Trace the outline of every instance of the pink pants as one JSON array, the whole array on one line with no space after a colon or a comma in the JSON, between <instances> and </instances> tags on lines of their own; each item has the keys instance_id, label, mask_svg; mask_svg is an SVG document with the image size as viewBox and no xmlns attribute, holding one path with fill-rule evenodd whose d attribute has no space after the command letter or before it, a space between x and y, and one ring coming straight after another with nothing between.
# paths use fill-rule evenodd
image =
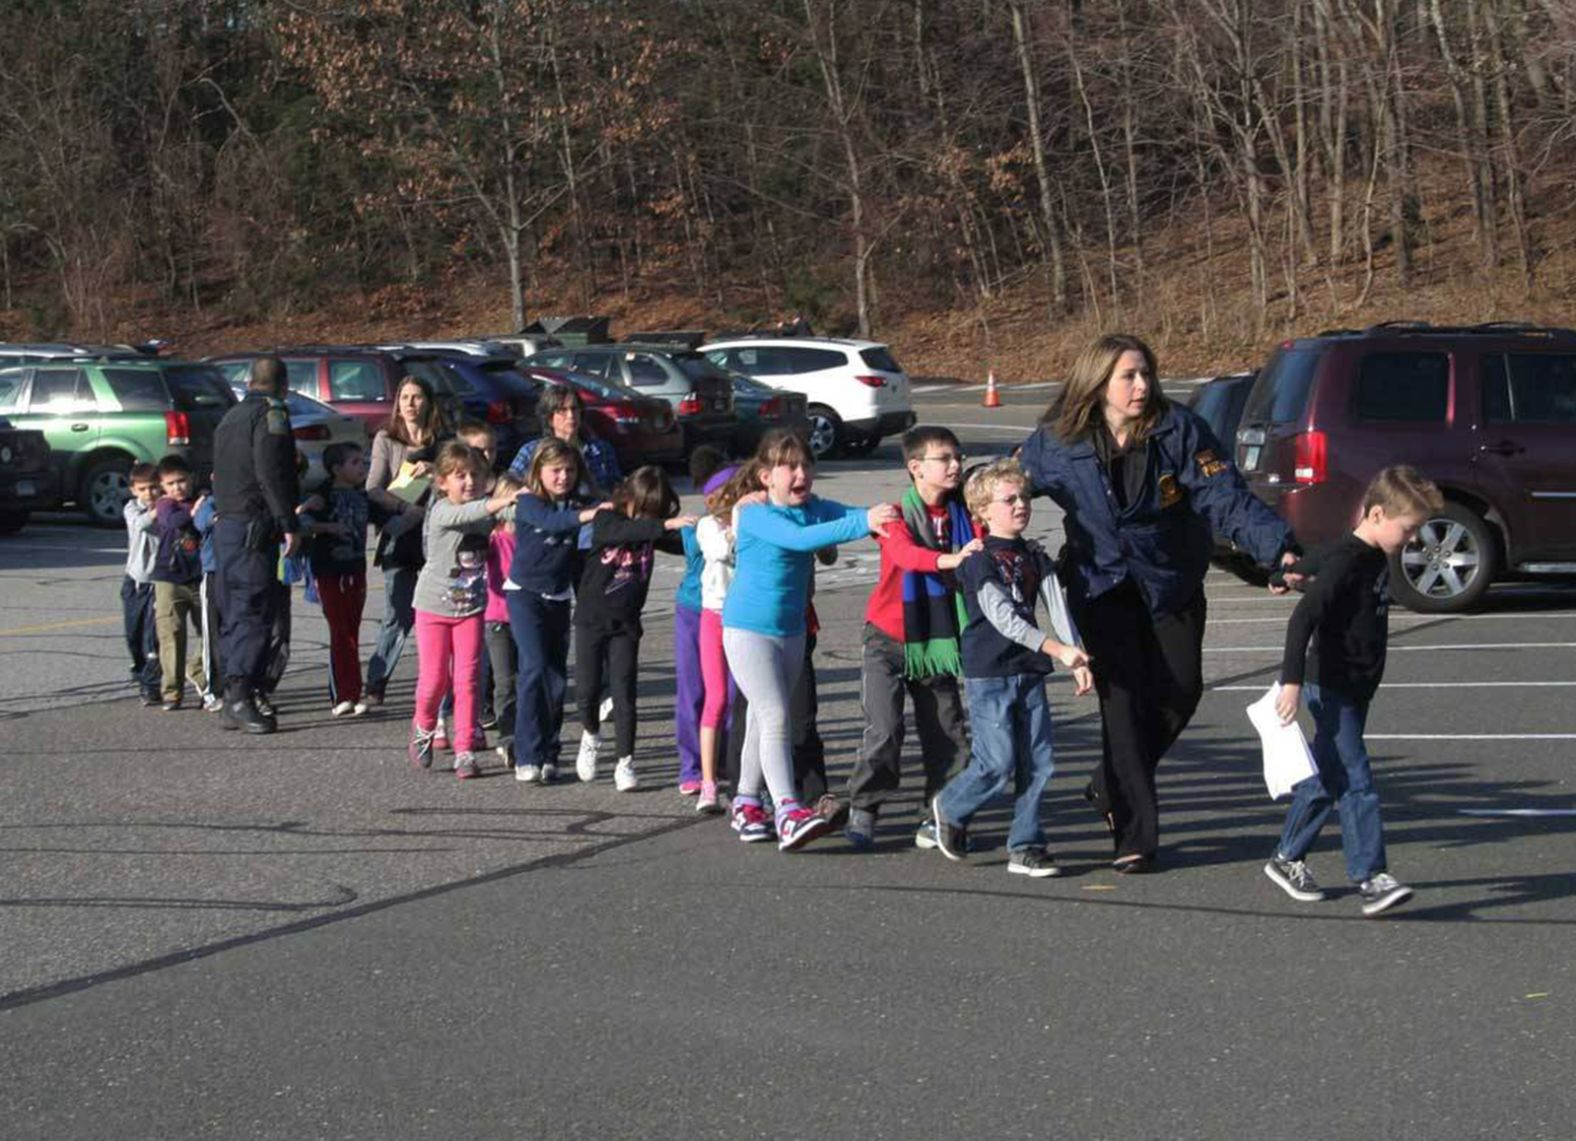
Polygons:
<instances>
[{"instance_id":1,"label":"pink pants","mask_svg":"<svg viewBox=\"0 0 1576 1141\"><path fill-rule=\"evenodd\" d=\"M415 725L421 730L430 732L436 725L442 700L451 687L454 696L453 743L456 754L471 752L474 743L480 662L484 644L484 619L481 613L461 618L446 617L416 609L414 626L417 642L419 668L416 695Z\"/></svg>"},{"instance_id":2,"label":"pink pants","mask_svg":"<svg viewBox=\"0 0 1576 1141\"><path fill-rule=\"evenodd\" d=\"M726 723L729 704L730 684L730 673L723 647L723 625L721 611L702 609L700 624L700 655L704 694L700 724L703 728L718 729Z\"/></svg>"}]
</instances>

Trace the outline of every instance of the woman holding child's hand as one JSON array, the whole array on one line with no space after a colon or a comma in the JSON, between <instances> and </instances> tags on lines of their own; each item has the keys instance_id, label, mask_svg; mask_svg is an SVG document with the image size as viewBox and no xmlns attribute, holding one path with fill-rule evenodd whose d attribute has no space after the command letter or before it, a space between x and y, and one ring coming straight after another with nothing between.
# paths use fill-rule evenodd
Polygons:
<instances>
[{"instance_id":1,"label":"woman holding child's hand","mask_svg":"<svg viewBox=\"0 0 1576 1141\"><path fill-rule=\"evenodd\" d=\"M1036 495L1050 495L1065 512L1066 543L1059 559L1074 615L1097 664L1094 676L1102 711L1104 757L1085 794L1114 834L1118 872L1153 871L1159 840L1155 773L1160 759L1192 717L1202 694L1202 644L1206 613L1203 585L1216 531L1232 539L1266 568L1287 562L1295 547L1290 528L1248 490L1223 447L1199 417L1161 395L1155 356L1148 346L1133 336L1108 334L1079 356L1061 392L1021 450Z\"/></svg>"}]
</instances>

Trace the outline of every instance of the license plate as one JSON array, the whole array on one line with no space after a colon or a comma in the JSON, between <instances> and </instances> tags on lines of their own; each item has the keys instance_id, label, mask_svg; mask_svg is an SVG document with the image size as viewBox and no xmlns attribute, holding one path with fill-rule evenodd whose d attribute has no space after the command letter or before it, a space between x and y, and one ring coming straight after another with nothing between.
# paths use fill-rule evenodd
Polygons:
<instances>
[{"instance_id":1,"label":"license plate","mask_svg":"<svg viewBox=\"0 0 1576 1141\"><path fill-rule=\"evenodd\" d=\"M1257 445L1252 445L1245 448L1241 466L1244 471L1252 471L1257 469L1261 451L1261 447Z\"/></svg>"},{"instance_id":2,"label":"license plate","mask_svg":"<svg viewBox=\"0 0 1576 1141\"><path fill-rule=\"evenodd\" d=\"M30 480L19 480L16 484L16 494L19 496L30 496L36 494L36 486L34 482Z\"/></svg>"}]
</instances>

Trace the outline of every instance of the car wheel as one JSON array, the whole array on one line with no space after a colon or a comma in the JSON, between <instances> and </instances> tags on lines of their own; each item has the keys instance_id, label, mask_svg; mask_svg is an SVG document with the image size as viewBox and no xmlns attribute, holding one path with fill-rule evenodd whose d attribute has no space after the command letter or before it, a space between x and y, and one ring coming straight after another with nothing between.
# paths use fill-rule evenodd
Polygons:
<instances>
[{"instance_id":1,"label":"car wheel","mask_svg":"<svg viewBox=\"0 0 1576 1141\"><path fill-rule=\"evenodd\" d=\"M8 536L17 533L23 529L30 517L30 512L22 510L0 512L0 535Z\"/></svg>"},{"instance_id":2,"label":"car wheel","mask_svg":"<svg viewBox=\"0 0 1576 1141\"><path fill-rule=\"evenodd\" d=\"M823 405L810 405L807 411L809 429L808 442L813 456L817 459L828 458L835 453L840 443L841 421L835 412Z\"/></svg>"},{"instance_id":3,"label":"car wheel","mask_svg":"<svg viewBox=\"0 0 1576 1141\"><path fill-rule=\"evenodd\" d=\"M1483 595L1495 577L1500 549L1495 532L1481 516L1461 504L1449 502L1421 525L1417 537L1391 559L1392 587L1395 599L1412 611L1436 613L1461 611L1470 608Z\"/></svg>"},{"instance_id":4,"label":"car wheel","mask_svg":"<svg viewBox=\"0 0 1576 1141\"><path fill-rule=\"evenodd\" d=\"M129 461L122 457L110 457L92 463L82 477L78 498L78 504L92 523L102 526L114 526L122 523L124 503L130 498L128 474Z\"/></svg>"}]
</instances>

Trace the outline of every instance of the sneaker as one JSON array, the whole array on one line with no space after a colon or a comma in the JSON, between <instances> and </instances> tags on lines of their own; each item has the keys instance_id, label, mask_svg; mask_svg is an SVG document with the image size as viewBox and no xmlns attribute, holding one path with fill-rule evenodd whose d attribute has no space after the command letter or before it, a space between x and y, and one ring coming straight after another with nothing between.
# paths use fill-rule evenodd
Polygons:
<instances>
[{"instance_id":1,"label":"sneaker","mask_svg":"<svg viewBox=\"0 0 1576 1141\"><path fill-rule=\"evenodd\" d=\"M1378 915L1410 899L1413 894L1412 889L1402 884L1387 872L1381 872L1362 883L1358 889L1362 902L1362 911L1365 916L1373 916Z\"/></svg>"},{"instance_id":2,"label":"sneaker","mask_svg":"<svg viewBox=\"0 0 1576 1141\"><path fill-rule=\"evenodd\" d=\"M481 771L474 754L470 752L461 752L455 757L454 770L455 776L462 780L474 778L480 776Z\"/></svg>"},{"instance_id":3,"label":"sneaker","mask_svg":"<svg viewBox=\"0 0 1576 1141\"><path fill-rule=\"evenodd\" d=\"M423 769L431 768L432 761L434 734L429 731L423 731L413 725L412 732L408 747L408 758L411 766Z\"/></svg>"},{"instance_id":4,"label":"sneaker","mask_svg":"<svg viewBox=\"0 0 1576 1141\"><path fill-rule=\"evenodd\" d=\"M278 715L267 695L259 692L254 695L253 703L259 712L266 718L273 719Z\"/></svg>"},{"instance_id":5,"label":"sneaker","mask_svg":"<svg viewBox=\"0 0 1576 1141\"><path fill-rule=\"evenodd\" d=\"M915 847L924 850L934 850L937 846L934 820L926 819L917 828L914 839Z\"/></svg>"},{"instance_id":6,"label":"sneaker","mask_svg":"<svg viewBox=\"0 0 1576 1141\"><path fill-rule=\"evenodd\" d=\"M203 694L202 703L202 708L204 712L212 713L221 711L224 705L222 698L211 692Z\"/></svg>"},{"instance_id":7,"label":"sneaker","mask_svg":"<svg viewBox=\"0 0 1576 1141\"><path fill-rule=\"evenodd\" d=\"M533 764L516 765L514 770L515 778L518 782L531 783L538 783L541 778L541 768Z\"/></svg>"},{"instance_id":8,"label":"sneaker","mask_svg":"<svg viewBox=\"0 0 1576 1141\"><path fill-rule=\"evenodd\" d=\"M1264 867L1264 874L1294 900L1312 902L1323 900L1325 896L1305 862L1301 860L1288 860L1277 853Z\"/></svg>"},{"instance_id":9,"label":"sneaker","mask_svg":"<svg viewBox=\"0 0 1576 1141\"><path fill-rule=\"evenodd\" d=\"M350 715L354 717L360 717L366 715L369 711L370 706L368 701L364 699L354 703Z\"/></svg>"},{"instance_id":10,"label":"sneaker","mask_svg":"<svg viewBox=\"0 0 1576 1141\"><path fill-rule=\"evenodd\" d=\"M583 731L576 758L576 772L581 782L589 782L596 779L599 753L599 740L597 735Z\"/></svg>"},{"instance_id":11,"label":"sneaker","mask_svg":"<svg viewBox=\"0 0 1576 1141\"><path fill-rule=\"evenodd\" d=\"M864 809L850 808L843 834L851 847L860 852L871 852L874 847L874 831L876 819L875 813Z\"/></svg>"},{"instance_id":12,"label":"sneaker","mask_svg":"<svg viewBox=\"0 0 1576 1141\"><path fill-rule=\"evenodd\" d=\"M696 779L681 781L678 786L679 793L683 796L697 796L701 790L702 782Z\"/></svg>"},{"instance_id":13,"label":"sneaker","mask_svg":"<svg viewBox=\"0 0 1576 1141\"><path fill-rule=\"evenodd\" d=\"M162 712L172 712L181 710L183 704L180 696L172 699L164 700L161 706Z\"/></svg>"},{"instance_id":14,"label":"sneaker","mask_svg":"<svg viewBox=\"0 0 1576 1141\"><path fill-rule=\"evenodd\" d=\"M553 763L548 763L541 766L539 779L541 784L551 784L557 781L558 775L558 766Z\"/></svg>"},{"instance_id":15,"label":"sneaker","mask_svg":"<svg viewBox=\"0 0 1576 1141\"><path fill-rule=\"evenodd\" d=\"M512 755L512 747L507 744L499 744L494 750L506 768L514 768L514 759Z\"/></svg>"},{"instance_id":16,"label":"sneaker","mask_svg":"<svg viewBox=\"0 0 1576 1141\"><path fill-rule=\"evenodd\" d=\"M355 709L355 704L349 701L341 701L332 707L331 712L331 716L338 718L353 714Z\"/></svg>"},{"instance_id":17,"label":"sneaker","mask_svg":"<svg viewBox=\"0 0 1576 1141\"><path fill-rule=\"evenodd\" d=\"M1043 878L1059 876L1062 872L1053 855L1046 849L1027 848L1013 851L1010 855L1007 869L1009 873L1029 876L1033 878Z\"/></svg>"},{"instance_id":18,"label":"sneaker","mask_svg":"<svg viewBox=\"0 0 1576 1141\"><path fill-rule=\"evenodd\" d=\"M735 802L731 814L731 826L739 835L739 839L744 842L755 842L771 840L776 833L770 816L759 804L754 804Z\"/></svg>"},{"instance_id":19,"label":"sneaker","mask_svg":"<svg viewBox=\"0 0 1576 1141\"><path fill-rule=\"evenodd\" d=\"M826 823L828 829L838 829L846 822L849 812L849 804L829 792L819 797L812 808Z\"/></svg>"},{"instance_id":20,"label":"sneaker","mask_svg":"<svg viewBox=\"0 0 1576 1141\"><path fill-rule=\"evenodd\" d=\"M932 821L934 829L933 835L936 848L949 860L960 861L964 859L966 852L966 831L950 823L941 814L938 796L932 803Z\"/></svg>"},{"instance_id":21,"label":"sneaker","mask_svg":"<svg viewBox=\"0 0 1576 1141\"><path fill-rule=\"evenodd\" d=\"M632 757L625 757L618 760L614 772L614 781L616 790L620 792L634 791L638 786L639 782Z\"/></svg>"},{"instance_id":22,"label":"sneaker","mask_svg":"<svg viewBox=\"0 0 1576 1141\"><path fill-rule=\"evenodd\" d=\"M443 721L440 717L437 723L434 733L434 749L447 751L452 746Z\"/></svg>"},{"instance_id":23,"label":"sneaker","mask_svg":"<svg viewBox=\"0 0 1576 1141\"><path fill-rule=\"evenodd\" d=\"M491 709L484 709L481 714L479 723L479 727L484 730L496 730L498 722L495 711Z\"/></svg>"},{"instance_id":24,"label":"sneaker","mask_svg":"<svg viewBox=\"0 0 1576 1141\"><path fill-rule=\"evenodd\" d=\"M803 846L826 830L828 826L826 819L811 808L795 807L785 811L777 821L780 851L791 851Z\"/></svg>"},{"instance_id":25,"label":"sneaker","mask_svg":"<svg viewBox=\"0 0 1576 1141\"><path fill-rule=\"evenodd\" d=\"M722 812L722 808L719 802L716 783L702 781L696 803L696 811L701 814L714 815Z\"/></svg>"},{"instance_id":26,"label":"sneaker","mask_svg":"<svg viewBox=\"0 0 1576 1141\"><path fill-rule=\"evenodd\" d=\"M600 703L598 714L600 731L604 733L608 732L612 729L613 699L609 696Z\"/></svg>"},{"instance_id":27,"label":"sneaker","mask_svg":"<svg viewBox=\"0 0 1576 1141\"><path fill-rule=\"evenodd\" d=\"M155 693L147 693L145 692L140 695L140 704L144 707L158 707L161 703L161 698L159 694Z\"/></svg>"}]
</instances>

